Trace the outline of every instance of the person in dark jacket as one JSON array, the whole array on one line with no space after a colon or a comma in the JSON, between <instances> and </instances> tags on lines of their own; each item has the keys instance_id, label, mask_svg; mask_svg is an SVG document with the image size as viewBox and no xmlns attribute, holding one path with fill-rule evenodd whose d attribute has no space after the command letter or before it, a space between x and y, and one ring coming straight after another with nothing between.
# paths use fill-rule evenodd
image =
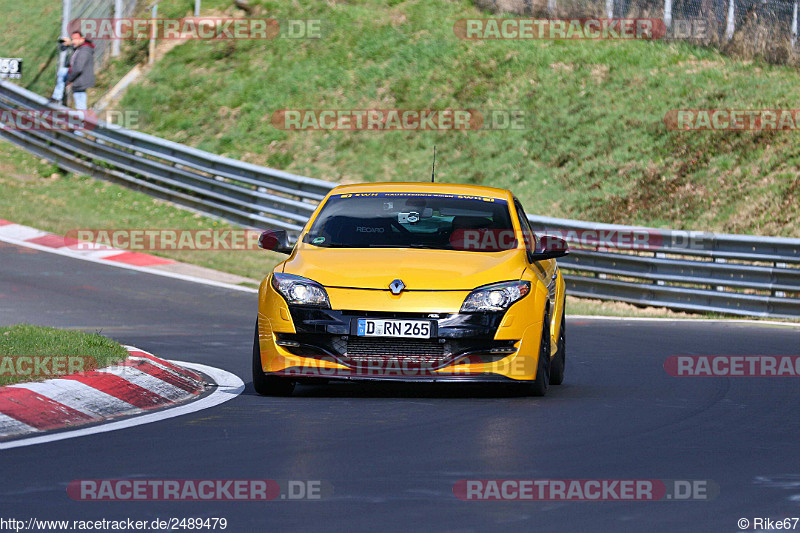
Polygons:
<instances>
[{"instance_id":1,"label":"person in dark jacket","mask_svg":"<svg viewBox=\"0 0 800 533\"><path fill-rule=\"evenodd\" d=\"M67 77L67 87L72 89L74 103L76 109L83 110L87 110L87 89L93 87L95 82L94 69L94 44L84 38L83 34L79 31L74 31L71 36L71 40L74 51L71 58L69 71Z\"/></svg>"}]
</instances>

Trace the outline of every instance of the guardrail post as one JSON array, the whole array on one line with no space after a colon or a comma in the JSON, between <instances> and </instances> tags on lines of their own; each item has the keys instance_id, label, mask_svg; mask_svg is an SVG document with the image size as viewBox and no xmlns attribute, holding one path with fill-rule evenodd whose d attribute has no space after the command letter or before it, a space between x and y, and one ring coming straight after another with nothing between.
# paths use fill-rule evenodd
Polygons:
<instances>
[{"instance_id":1,"label":"guardrail post","mask_svg":"<svg viewBox=\"0 0 800 533\"><path fill-rule=\"evenodd\" d=\"M790 39L792 48L796 47L795 46L798 30L798 2L799 1L795 0L793 4L793 13L791 31L791 35Z\"/></svg>"},{"instance_id":2,"label":"guardrail post","mask_svg":"<svg viewBox=\"0 0 800 533\"><path fill-rule=\"evenodd\" d=\"M657 258L664 259L666 258L666 254L661 252L655 252L654 257ZM662 280L655 280L655 284L659 286L664 286L667 284Z\"/></svg>"},{"instance_id":3,"label":"guardrail post","mask_svg":"<svg viewBox=\"0 0 800 533\"><path fill-rule=\"evenodd\" d=\"M201 4L201 0L195 0L194 9L194 16L199 18L200 14Z\"/></svg>"},{"instance_id":4,"label":"guardrail post","mask_svg":"<svg viewBox=\"0 0 800 533\"><path fill-rule=\"evenodd\" d=\"M775 297L785 297L786 295L785 291L781 291L772 289L770 294ZM787 263L777 261L773 263L774 268L786 268L788 267ZM772 282L775 283L775 276L774 271L772 277ZM797 3L794 4L797 5Z\"/></svg>"},{"instance_id":5,"label":"guardrail post","mask_svg":"<svg viewBox=\"0 0 800 533\"><path fill-rule=\"evenodd\" d=\"M614 0L606 0L606 14L608 19L612 19L614 16Z\"/></svg>"},{"instance_id":6,"label":"guardrail post","mask_svg":"<svg viewBox=\"0 0 800 533\"><path fill-rule=\"evenodd\" d=\"M720 263L724 264L727 263L727 260L723 258L714 258L714 262L716 263ZM714 290L721 292L725 290L725 286L714 285ZM733 0L731 0L732 3Z\"/></svg>"},{"instance_id":7,"label":"guardrail post","mask_svg":"<svg viewBox=\"0 0 800 533\"><path fill-rule=\"evenodd\" d=\"M672 0L664 0L664 16L663 21L667 29L671 28L672 20Z\"/></svg>"}]
</instances>

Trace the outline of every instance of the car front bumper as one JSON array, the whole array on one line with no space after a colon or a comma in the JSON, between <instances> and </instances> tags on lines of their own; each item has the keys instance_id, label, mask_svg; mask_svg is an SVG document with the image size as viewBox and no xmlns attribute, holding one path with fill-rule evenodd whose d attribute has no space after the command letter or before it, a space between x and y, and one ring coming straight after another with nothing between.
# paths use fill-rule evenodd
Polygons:
<instances>
[{"instance_id":1,"label":"car front bumper","mask_svg":"<svg viewBox=\"0 0 800 533\"><path fill-rule=\"evenodd\" d=\"M537 366L541 321L529 328L519 329L523 335L511 335L502 328L508 317L503 313L409 313L289 307L277 314L280 325L290 322L292 327L279 332L265 312L259 315L259 341L263 368L266 374L293 378L299 381L328 380L377 380L427 382L508 382L534 379ZM384 337L364 337L356 335L358 318L398 318L430 321L434 325L432 339L415 339Z\"/></svg>"},{"instance_id":2,"label":"car front bumper","mask_svg":"<svg viewBox=\"0 0 800 533\"><path fill-rule=\"evenodd\" d=\"M258 338L263 372L267 374L294 378L298 381L331 380L359 380L485 382L534 380L537 368L546 294L537 290L515 303L504 313L460 313L460 306L469 291L417 291L395 296L386 291L327 288L333 309L291 306L273 289L268 276L261 285L259 296ZM429 320L432 324L431 339L357 336L356 331L358 318Z\"/></svg>"}]
</instances>

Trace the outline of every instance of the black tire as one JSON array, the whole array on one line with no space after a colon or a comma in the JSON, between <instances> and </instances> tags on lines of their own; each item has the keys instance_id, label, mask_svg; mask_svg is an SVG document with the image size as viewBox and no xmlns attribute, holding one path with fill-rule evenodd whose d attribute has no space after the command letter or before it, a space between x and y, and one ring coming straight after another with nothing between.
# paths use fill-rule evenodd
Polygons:
<instances>
[{"instance_id":1,"label":"black tire","mask_svg":"<svg viewBox=\"0 0 800 533\"><path fill-rule=\"evenodd\" d=\"M276 376L269 376L264 373L261 364L261 358L258 334L258 323L256 323L253 348L253 362L252 367L253 385L256 392L261 395L268 396L290 396L294 390L295 384L293 381Z\"/></svg>"},{"instance_id":2,"label":"black tire","mask_svg":"<svg viewBox=\"0 0 800 533\"><path fill-rule=\"evenodd\" d=\"M543 329L540 343L539 358L536 376L530 386L529 394L538 397L545 396L549 387L550 379L550 347L551 343L550 339L549 322L549 312L546 310L543 320Z\"/></svg>"},{"instance_id":3,"label":"black tire","mask_svg":"<svg viewBox=\"0 0 800 533\"><path fill-rule=\"evenodd\" d=\"M564 379L565 367L566 343L565 337L566 333L566 326L565 313L563 307L562 308L561 326L560 328L557 349L557 354L551 363L550 378L550 385L561 385Z\"/></svg>"}]
</instances>

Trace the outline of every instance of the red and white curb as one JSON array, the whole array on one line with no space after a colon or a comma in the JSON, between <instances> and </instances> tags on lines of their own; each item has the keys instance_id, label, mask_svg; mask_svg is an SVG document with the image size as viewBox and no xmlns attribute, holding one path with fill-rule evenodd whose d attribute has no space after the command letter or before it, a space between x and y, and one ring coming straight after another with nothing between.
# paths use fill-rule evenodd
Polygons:
<instances>
[{"instance_id":1,"label":"red and white curb","mask_svg":"<svg viewBox=\"0 0 800 533\"><path fill-rule=\"evenodd\" d=\"M0 219L0 237L7 239L45 247L56 250L72 252L70 255L81 257L106 260L136 266L149 266L171 264L175 261L148 254L122 250L94 243L82 243L79 250L76 246L80 241L7 221Z\"/></svg>"},{"instance_id":2,"label":"red and white curb","mask_svg":"<svg viewBox=\"0 0 800 533\"><path fill-rule=\"evenodd\" d=\"M27 226L0 219L0 241L15 245L59 255L81 259L87 261L181 280L250 293L258 293L257 289L245 286L213 280L177 272L169 271L173 267L179 267L182 263L149 254L126 251L92 243L82 243L80 249L75 248L73 240Z\"/></svg>"},{"instance_id":3,"label":"red and white curb","mask_svg":"<svg viewBox=\"0 0 800 533\"><path fill-rule=\"evenodd\" d=\"M223 370L194 363L165 361L132 346L126 346L130 356L119 365L45 381L16 384L0 388L0 439L17 438L6 442L0 441L0 450L115 430L173 417L207 408L232 399L242 392L245 384L236 376ZM131 415L140 415L135 417L85 428L48 434L41 434L47 431L101 422L111 419ZM197 371L207 375L214 381L212 393L188 404L184 403L199 396L206 388L205 380ZM146 414L151 409L172 408ZM19 438L28 434L33 435L28 438Z\"/></svg>"}]
</instances>

